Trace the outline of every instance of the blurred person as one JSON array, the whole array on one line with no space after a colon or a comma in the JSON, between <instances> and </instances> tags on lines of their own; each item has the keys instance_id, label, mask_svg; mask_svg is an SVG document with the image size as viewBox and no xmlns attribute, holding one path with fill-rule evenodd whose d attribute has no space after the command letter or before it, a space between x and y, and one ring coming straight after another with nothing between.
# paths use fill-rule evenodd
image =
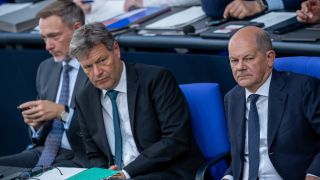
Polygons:
<instances>
[{"instance_id":1,"label":"blurred person","mask_svg":"<svg viewBox=\"0 0 320 180\"><path fill-rule=\"evenodd\" d=\"M267 11L278 10L297 10L299 7L302 0L201 0L203 11L209 16L213 18L223 18L228 19L233 18L238 19L242 19L256 15L260 13L263 13Z\"/></svg>"}]
</instances>

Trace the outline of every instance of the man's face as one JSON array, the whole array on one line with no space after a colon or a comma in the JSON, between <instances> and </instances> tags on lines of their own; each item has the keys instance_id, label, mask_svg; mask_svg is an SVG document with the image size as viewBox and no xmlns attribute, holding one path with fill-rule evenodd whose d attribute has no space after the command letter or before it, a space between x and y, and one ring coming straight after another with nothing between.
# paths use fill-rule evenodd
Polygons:
<instances>
[{"instance_id":1,"label":"man's face","mask_svg":"<svg viewBox=\"0 0 320 180\"><path fill-rule=\"evenodd\" d=\"M64 23L62 21L60 17L54 15L43 19L42 17L39 21L39 23L40 33L44 41L45 41L46 49L53 57L55 61L63 61L67 56L68 58L70 41L71 41L74 30L70 28Z\"/></svg>"},{"instance_id":2,"label":"man's face","mask_svg":"<svg viewBox=\"0 0 320 180\"><path fill-rule=\"evenodd\" d=\"M113 46L113 50L109 51L102 43L92 48L87 57L80 57L79 61L84 71L94 86L100 89L111 89L115 87L119 82L122 70L122 62L120 59L120 50L118 45L119 44L115 42Z\"/></svg>"},{"instance_id":3,"label":"man's face","mask_svg":"<svg viewBox=\"0 0 320 180\"><path fill-rule=\"evenodd\" d=\"M251 39L245 38L240 39L242 40L237 40L230 43L229 48L229 55L230 63L234 79L235 79L238 84L242 87L247 88L250 92L255 93L259 87L263 84L268 77L272 69L274 57L275 55L273 50L265 52L257 49L256 41Z\"/></svg>"}]
</instances>

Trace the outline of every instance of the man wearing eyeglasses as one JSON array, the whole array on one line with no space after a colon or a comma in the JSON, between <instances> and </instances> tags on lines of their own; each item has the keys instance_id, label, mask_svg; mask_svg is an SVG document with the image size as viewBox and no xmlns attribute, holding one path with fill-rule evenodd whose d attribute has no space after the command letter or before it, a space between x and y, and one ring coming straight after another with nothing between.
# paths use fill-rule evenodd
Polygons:
<instances>
[{"instance_id":1,"label":"man wearing eyeglasses","mask_svg":"<svg viewBox=\"0 0 320 180\"><path fill-rule=\"evenodd\" d=\"M196 168L202 163L203 159L192 136L190 125L188 108L184 97L173 76L168 70L158 67L140 64L131 64L123 62L120 57L120 48L110 32L100 23L86 24L76 31L70 44L70 54L78 59L84 71L91 81L76 98L76 108L77 108L87 154L92 166L95 166L120 170L120 174L113 177L123 179L131 178L138 180L144 179L183 180L194 179Z\"/></svg>"},{"instance_id":2,"label":"man wearing eyeglasses","mask_svg":"<svg viewBox=\"0 0 320 180\"><path fill-rule=\"evenodd\" d=\"M32 138L32 147L18 154L0 157L0 166L10 166L30 168L38 167L61 166L71 166L80 167L87 166L87 160L84 152L79 125L75 117L76 112L73 98L78 91L82 89L87 79L76 59L70 58L68 54L70 42L74 31L84 24L84 15L81 9L72 2L64 1L56 1L46 7L36 15L40 18L39 23L40 33L45 43L46 49L53 57L46 60L41 63L38 69L36 83L38 94L38 100L30 101L22 104L17 108L21 109L24 122L29 125Z\"/></svg>"}]
</instances>

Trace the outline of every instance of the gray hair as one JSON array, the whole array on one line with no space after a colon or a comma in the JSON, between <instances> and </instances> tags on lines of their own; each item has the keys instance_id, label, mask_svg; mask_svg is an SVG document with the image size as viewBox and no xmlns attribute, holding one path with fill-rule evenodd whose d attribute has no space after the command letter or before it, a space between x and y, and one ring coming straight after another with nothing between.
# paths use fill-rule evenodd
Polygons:
<instances>
[{"instance_id":1,"label":"gray hair","mask_svg":"<svg viewBox=\"0 0 320 180\"><path fill-rule=\"evenodd\" d=\"M100 44L103 44L109 51L113 51L114 38L110 31L108 31L104 25L105 24L94 22L96 23L93 23L87 24L83 26L76 30L71 41L70 46L70 50L69 52L71 57L75 57L79 60L83 57L87 57L90 51L96 46Z\"/></svg>"}]
</instances>

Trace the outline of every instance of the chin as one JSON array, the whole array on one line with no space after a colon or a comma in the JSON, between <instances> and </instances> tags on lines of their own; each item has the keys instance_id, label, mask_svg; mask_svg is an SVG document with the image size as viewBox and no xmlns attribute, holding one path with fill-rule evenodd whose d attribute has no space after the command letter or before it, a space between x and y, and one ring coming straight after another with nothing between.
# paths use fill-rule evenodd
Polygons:
<instances>
[{"instance_id":1,"label":"chin","mask_svg":"<svg viewBox=\"0 0 320 180\"><path fill-rule=\"evenodd\" d=\"M64 57L57 57L53 56L54 61L57 62L61 62L66 58Z\"/></svg>"}]
</instances>

